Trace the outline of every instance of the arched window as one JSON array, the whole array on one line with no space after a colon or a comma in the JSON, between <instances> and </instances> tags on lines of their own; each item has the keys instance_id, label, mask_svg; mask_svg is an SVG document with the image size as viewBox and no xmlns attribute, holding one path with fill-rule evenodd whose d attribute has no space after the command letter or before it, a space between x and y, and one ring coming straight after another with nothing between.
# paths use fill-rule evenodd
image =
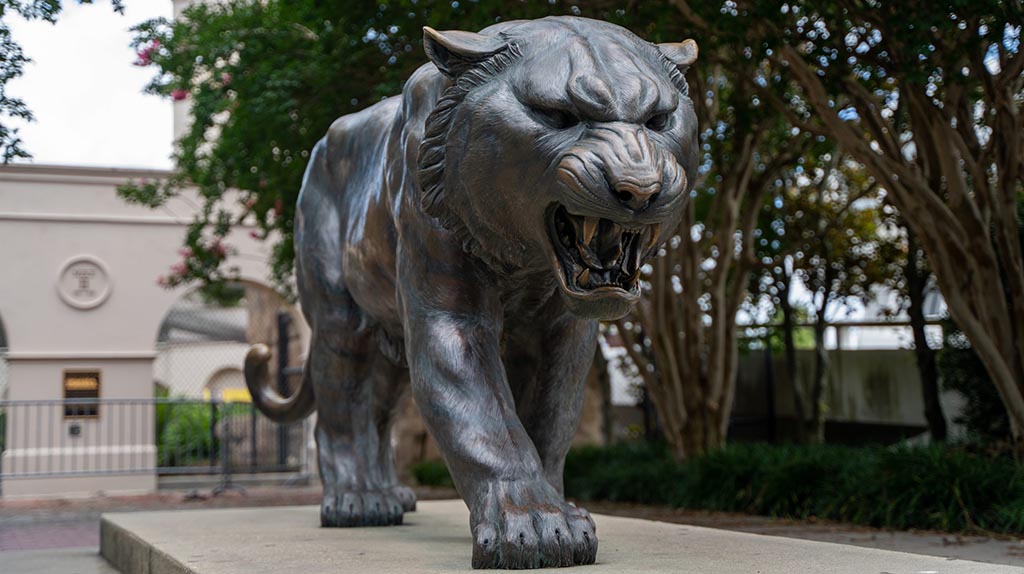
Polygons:
<instances>
[{"instance_id":1,"label":"arched window","mask_svg":"<svg viewBox=\"0 0 1024 574\"><path fill-rule=\"evenodd\" d=\"M235 367L227 367L218 371L210 378L205 387L204 397L225 402L250 402L251 398L245 383L242 370Z\"/></svg>"}]
</instances>

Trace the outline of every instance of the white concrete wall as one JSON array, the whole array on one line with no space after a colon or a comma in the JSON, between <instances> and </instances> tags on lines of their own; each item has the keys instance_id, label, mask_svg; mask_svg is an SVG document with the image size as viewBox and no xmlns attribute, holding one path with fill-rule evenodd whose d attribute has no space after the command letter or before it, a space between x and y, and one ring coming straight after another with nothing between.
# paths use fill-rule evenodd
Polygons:
<instances>
[{"instance_id":1,"label":"white concrete wall","mask_svg":"<svg viewBox=\"0 0 1024 574\"><path fill-rule=\"evenodd\" d=\"M913 351L905 349L868 349L864 350L833 350L828 352L831 363L825 398L828 410L826 416L828 421L926 426L921 385ZM765 387L767 376L763 354L757 352L740 358L736 398L733 413L742 416L762 416L766 411ZM783 357L776 356L774 361L775 377L775 410L779 417L796 417L793 388L788 384ZM797 378L807 384L813 379L815 357L813 350L798 350L797 355ZM946 418L950 423L961 411L964 405L962 397L954 392L943 392L940 396ZM955 435L963 430L953 424L950 431Z\"/></svg>"}]
</instances>

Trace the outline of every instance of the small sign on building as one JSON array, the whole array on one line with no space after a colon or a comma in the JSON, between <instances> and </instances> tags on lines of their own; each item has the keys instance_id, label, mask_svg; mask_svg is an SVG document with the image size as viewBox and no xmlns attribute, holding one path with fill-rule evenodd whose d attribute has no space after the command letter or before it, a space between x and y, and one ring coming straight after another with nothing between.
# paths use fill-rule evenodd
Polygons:
<instances>
[{"instance_id":1,"label":"small sign on building","mask_svg":"<svg viewBox=\"0 0 1024 574\"><path fill-rule=\"evenodd\" d=\"M99 418L99 405L101 374L99 370L65 370L63 385L65 403L64 418ZM97 399L97 402L89 402L85 399Z\"/></svg>"}]
</instances>

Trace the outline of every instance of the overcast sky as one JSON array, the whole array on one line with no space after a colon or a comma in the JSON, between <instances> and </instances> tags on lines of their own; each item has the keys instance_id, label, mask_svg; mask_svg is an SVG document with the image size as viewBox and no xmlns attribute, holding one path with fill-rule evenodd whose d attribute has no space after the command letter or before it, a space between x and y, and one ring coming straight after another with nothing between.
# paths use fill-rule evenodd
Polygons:
<instances>
[{"instance_id":1,"label":"overcast sky","mask_svg":"<svg viewBox=\"0 0 1024 574\"><path fill-rule=\"evenodd\" d=\"M107 1L99 0L93 5L81 6L73 2L64 2L64 10L55 26L42 22L26 22L15 16L7 16L15 39L34 61L27 65L24 76L9 84L9 93L25 100L37 118L35 122L18 126L26 149L33 155L32 163L126 167L169 168L172 139L172 106L168 100L145 94L141 91L153 74L153 69L134 66L135 54L129 47L131 26L152 17L172 15L171 0L127 0L124 15L115 14Z\"/></svg>"}]
</instances>

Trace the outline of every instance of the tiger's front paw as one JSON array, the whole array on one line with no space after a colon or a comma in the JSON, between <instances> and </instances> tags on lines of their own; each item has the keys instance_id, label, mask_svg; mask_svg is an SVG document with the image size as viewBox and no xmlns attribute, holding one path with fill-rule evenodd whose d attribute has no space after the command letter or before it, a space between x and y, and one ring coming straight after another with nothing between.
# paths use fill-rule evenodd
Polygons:
<instances>
[{"instance_id":1,"label":"tiger's front paw","mask_svg":"<svg viewBox=\"0 0 1024 574\"><path fill-rule=\"evenodd\" d=\"M596 558L598 542L593 521L587 512L567 503L546 481L526 482L495 482L489 485L481 499L473 502L471 522L474 541L472 564L474 568L525 569L592 564Z\"/></svg>"}]
</instances>

